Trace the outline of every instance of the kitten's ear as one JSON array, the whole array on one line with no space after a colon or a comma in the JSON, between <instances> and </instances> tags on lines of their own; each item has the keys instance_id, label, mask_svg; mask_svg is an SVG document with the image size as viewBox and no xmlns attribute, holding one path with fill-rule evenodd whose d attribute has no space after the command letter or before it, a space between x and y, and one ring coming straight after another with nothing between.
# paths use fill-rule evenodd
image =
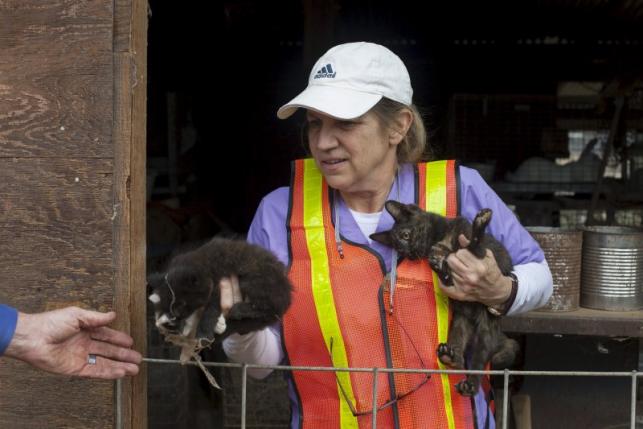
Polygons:
<instances>
[{"instance_id":1,"label":"kitten's ear","mask_svg":"<svg viewBox=\"0 0 643 429\"><path fill-rule=\"evenodd\" d=\"M386 209L397 222L402 218L407 217L410 213L406 205L393 200L389 200L384 204Z\"/></svg>"},{"instance_id":2,"label":"kitten's ear","mask_svg":"<svg viewBox=\"0 0 643 429\"><path fill-rule=\"evenodd\" d=\"M374 233L369 236L373 240L386 245L390 247L392 247L392 243L391 232L390 230L386 231Z\"/></svg>"}]
</instances>

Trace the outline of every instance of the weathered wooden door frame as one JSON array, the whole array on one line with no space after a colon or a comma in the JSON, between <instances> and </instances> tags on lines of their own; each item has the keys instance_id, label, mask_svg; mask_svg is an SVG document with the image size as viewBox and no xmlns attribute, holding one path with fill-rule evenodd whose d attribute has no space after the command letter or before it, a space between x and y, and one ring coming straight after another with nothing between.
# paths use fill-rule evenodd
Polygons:
<instances>
[{"instance_id":1,"label":"weathered wooden door frame","mask_svg":"<svg viewBox=\"0 0 643 429\"><path fill-rule=\"evenodd\" d=\"M119 317L117 327L130 332L135 342L135 348L145 355L147 334L146 325L145 267L146 249L146 122L148 0L114 0L113 54L114 80L114 124L113 128L114 148L114 188L113 193L114 205L113 242L115 294L114 305ZM138 376L120 381L116 384L115 411L115 425L117 429L126 428L147 429L147 373L145 365L141 365L141 371Z\"/></svg>"}]
</instances>

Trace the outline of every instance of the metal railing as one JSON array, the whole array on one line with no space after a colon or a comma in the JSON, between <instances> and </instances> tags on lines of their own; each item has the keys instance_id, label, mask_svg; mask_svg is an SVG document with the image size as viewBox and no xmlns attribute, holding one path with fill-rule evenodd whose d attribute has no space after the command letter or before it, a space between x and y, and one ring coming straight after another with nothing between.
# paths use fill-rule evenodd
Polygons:
<instances>
[{"instance_id":1,"label":"metal railing","mask_svg":"<svg viewBox=\"0 0 643 429\"><path fill-rule=\"evenodd\" d=\"M217 367L240 368L242 373L241 382L241 429L246 429L247 369L268 369L286 371L298 371L369 372L373 374L373 404L376 404L377 392L377 374L383 373L447 374L472 374L503 375L502 429L507 429L508 419L508 408L509 376L513 375L532 376L574 376L597 377L631 377L631 385L630 429L636 429L636 409L637 379L643 376L643 372L635 371L625 372L593 371L536 371L514 370L489 370L479 371L475 370L429 369L354 368L300 366L247 364L214 362L202 362L203 366ZM167 359L144 358L143 361L152 364L181 364L179 360ZM372 428L377 428L377 412L372 412ZM120 409L117 404L117 422L122 422L119 417ZM186 364L197 365L193 360ZM120 383L117 387L117 398L119 389ZM117 428L121 427L118 423Z\"/></svg>"}]
</instances>

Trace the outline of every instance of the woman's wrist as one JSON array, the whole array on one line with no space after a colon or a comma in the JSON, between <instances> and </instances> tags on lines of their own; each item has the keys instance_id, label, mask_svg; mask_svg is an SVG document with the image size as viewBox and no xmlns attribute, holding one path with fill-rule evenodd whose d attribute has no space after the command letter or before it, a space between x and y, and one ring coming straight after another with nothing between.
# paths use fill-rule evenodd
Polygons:
<instances>
[{"instance_id":1,"label":"woman's wrist","mask_svg":"<svg viewBox=\"0 0 643 429\"><path fill-rule=\"evenodd\" d=\"M488 304L488 309L491 314L498 316L507 314L514 302L517 294L518 284L518 280L514 273L510 273L508 276L503 277L504 281L504 285L503 290L505 291L504 296L494 303Z\"/></svg>"}]
</instances>

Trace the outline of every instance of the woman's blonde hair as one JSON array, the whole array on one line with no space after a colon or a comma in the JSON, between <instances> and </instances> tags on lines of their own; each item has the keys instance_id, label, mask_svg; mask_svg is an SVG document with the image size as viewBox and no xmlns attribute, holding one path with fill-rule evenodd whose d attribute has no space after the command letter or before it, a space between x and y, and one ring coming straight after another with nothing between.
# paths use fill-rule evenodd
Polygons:
<instances>
[{"instance_id":1,"label":"woman's blonde hair","mask_svg":"<svg viewBox=\"0 0 643 429\"><path fill-rule=\"evenodd\" d=\"M408 106L393 100L383 97L371 110L379 118L381 126L385 129L398 129L398 116L399 112L406 109L412 113L413 117L412 123L403 140L397 147L397 153L398 163L413 163L418 162L423 159L433 159L433 153L430 147L427 143L427 135L423 120L416 106L412 104Z\"/></svg>"}]
</instances>

